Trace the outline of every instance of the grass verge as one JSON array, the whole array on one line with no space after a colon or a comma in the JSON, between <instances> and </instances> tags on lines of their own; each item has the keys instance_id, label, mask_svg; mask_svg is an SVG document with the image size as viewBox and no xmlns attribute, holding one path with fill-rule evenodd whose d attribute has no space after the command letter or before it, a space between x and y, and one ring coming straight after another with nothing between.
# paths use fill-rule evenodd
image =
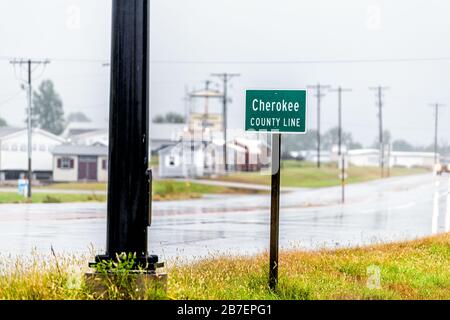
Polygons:
<instances>
[{"instance_id":1,"label":"grass verge","mask_svg":"<svg viewBox=\"0 0 450 320\"><path fill-rule=\"evenodd\" d=\"M212 299L284 299L288 300L321 299L450 299L450 233L414 241L380 245L354 249L326 250L311 252L294 250L280 253L280 280L278 290L272 293L267 286L267 255L246 258L214 257L199 262L188 264L173 264L168 267L169 279L166 294L148 292L146 299L187 299L191 300ZM83 275L87 268L87 259L81 259L70 256L56 256L50 259L35 254L33 259L17 259L5 257L0 259L0 299L94 299L95 297L86 286ZM125 299L131 296L113 295L114 299Z\"/></svg>"},{"instance_id":2,"label":"grass verge","mask_svg":"<svg viewBox=\"0 0 450 320\"><path fill-rule=\"evenodd\" d=\"M261 191L228 187L220 186L213 186L193 183L168 180L157 180L153 182L153 200L156 201L179 200L198 199L207 194L254 194L261 193ZM92 191L93 194L97 191L106 191L107 187L107 183L63 183L59 184L53 184L45 187L41 187L42 190L48 189L59 190L75 190Z\"/></svg>"},{"instance_id":3,"label":"grass verge","mask_svg":"<svg viewBox=\"0 0 450 320\"><path fill-rule=\"evenodd\" d=\"M102 202L106 201L106 195L99 195L94 193L90 194L59 194L33 193L31 201L24 197L16 193L0 193L0 204L13 203L13 204L26 203L66 203L89 202Z\"/></svg>"},{"instance_id":4,"label":"grass verge","mask_svg":"<svg viewBox=\"0 0 450 320\"><path fill-rule=\"evenodd\" d=\"M323 164L319 170L315 164L307 162L291 161L284 161L281 170L281 184L285 187L298 187L311 188L328 187L340 185L339 170L335 164ZM357 167L351 166L348 170L348 176L347 183L357 183L380 179L380 168L376 167ZM218 180L223 181L246 183L268 185L270 184L270 174L252 173L238 173L227 176L217 178ZM396 167L390 169L390 176L401 176L418 174L430 172L431 171L423 168L400 168Z\"/></svg>"}]
</instances>

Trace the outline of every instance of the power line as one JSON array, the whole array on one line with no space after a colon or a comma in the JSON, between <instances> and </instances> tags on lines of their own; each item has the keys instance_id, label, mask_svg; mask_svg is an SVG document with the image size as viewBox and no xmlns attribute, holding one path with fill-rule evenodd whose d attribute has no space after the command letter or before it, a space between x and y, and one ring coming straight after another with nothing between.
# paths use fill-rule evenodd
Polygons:
<instances>
[{"instance_id":1,"label":"power line","mask_svg":"<svg viewBox=\"0 0 450 320\"><path fill-rule=\"evenodd\" d=\"M271 64L275 65L284 64L335 64L380 63L405 62L421 62L444 61L450 61L450 57L426 57L422 58L384 58L362 59L334 59L312 60L151 60L150 63L155 64L265 64L269 65Z\"/></svg>"},{"instance_id":2,"label":"power line","mask_svg":"<svg viewBox=\"0 0 450 320\"><path fill-rule=\"evenodd\" d=\"M383 91L388 89L390 88L386 87L379 86L377 87L370 87L369 90L377 91L376 92L377 104L379 112L378 114L379 120L379 132L380 154L380 162L381 176L383 179L384 175L384 151L383 130L383 115L382 111L383 107Z\"/></svg>"},{"instance_id":3,"label":"power line","mask_svg":"<svg viewBox=\"0 0 450 320\"><path fill-rule=\"evenodd\" d=\"M307 88L316 90L317 104L317 167L320 168L321 166L321 162L320 158L321 154L321 132L320 134L321 128L321 98L325 96L326 95L322 93L322 89L329 89L332 87L328 85L322 85L319 83L316 85L311 85L307 86Z\"/></svg>"},{"instance_id":4,"label":"power line","mask_svg":"<svg viewBox=\"0 0 450 320\"><path fill-rule=\"evenodd\" d=\"M441 104L436 102L436 103L430 105L435 108L435 125L434 148L434 161L436 165L438 163L438 159L437 155L438 151L438 125L439 111L439 107L443 107L446 105Z\"/></svg>"},{"instance_id":5,"label":"power line","mask_svg":"<svg viewBox=\"0 0 450 320\"><path fill-rule=\"evenodd\" d=\"M343 132L342 125L342 93L345 92L349 92L353 90L347 88L343 88L340 86L336 89L335 89L330 90L338 93L338 154L341 158L337 161L341 161L341 202L344 203L345 201L345 170L346 172L345 163L345 159L343 154L342 153L342 130Z\"/></svg>"},{"instance_id":6,"label":"power line","mask_svg":"<svg viewBox=\"0 0 450 320\"><path fill-rule=\"evenodd\" d=\"M45 66L51 62L48 60L37 60L27 59L29 60L21 59L19 60L15 59L9 62L15 67L17 64L20 68L21 66L26 65L28 69L27 86L27 96L28 106L27 110L28 116L27 122L28 142L28 198L31 199L32 193L31 191L32 187L32 124L31 120L32 114L32 72L36 70L36 68L32 70L32 66L34 65L38 66L41 65Z\"/></svg>"},{"instance_id":7,"label":"power line","mask_svg":"<svg viewBox=\"0 0 450 320\"><path fill-rule=\"evenodd\" d=\"M150 64L277 64L335 64L380 63L412 62L427 62L446 61L450 61L450 57L442 56L444 57L411 57L389 58L343 59L321 59L313 60L315 59L307 60L309 59L301 60L175 60L150 60ZM108 59L84 58L51 58L50 61L55 62L82 63L100 63L106 66L110 64L104 61L108 61ZM7 61L11 60L11 57L4 56L0 56L0 60Z\"/></svg>"},{"instance_id":8,"label":"power line","mask_svg":"<svg viewBox=\"0 0 450 320\"><path fill-rule=\"evenodd\" d=\"M240 77L241 75L236 73L232 74L233 73L217 73L210 75L212 76L217 77L221 79L223 83L223 137L224 137L223 156L225 173L229 172L228 171L227 152L227 129L228 123L227 125L228 91L228 85L230 80L236 77Z\"/></svg>"}]
</instances>

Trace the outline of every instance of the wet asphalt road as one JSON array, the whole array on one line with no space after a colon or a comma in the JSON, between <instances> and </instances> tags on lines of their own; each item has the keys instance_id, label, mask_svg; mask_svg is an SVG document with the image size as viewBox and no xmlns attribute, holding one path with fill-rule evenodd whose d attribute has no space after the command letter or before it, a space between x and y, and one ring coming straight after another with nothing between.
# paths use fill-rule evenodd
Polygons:
<instances>
[{"instance_id":1,"label":"wet asphalt road","mask_svg":"<svg viewBox=\"0 0 450 320\"><path fill-rule=\"evenodd\" d=\"M449 176L437 177L429 174L423 175L388 179L347 186L347 205L339 204L340 188L336 187L317 190L304 189L282 194L280 218L280 244L283 248L300 247L309 249L364 245L373 243L409 239L449 231L450 221ZM219 196L198 200L154 203L153 225L149 233L149 251L159 255L165 260L176 256L189 259L212 254L254 254L268 249L270 195L255 195L251 196ZM98 253L104 251L106 236L106 204L82 203L69 204L0 205L0 254L29 254L34 248L43 253L49 253L52 245L56 252L87 253L92 244Z\"/></svg>"}]
</instances>

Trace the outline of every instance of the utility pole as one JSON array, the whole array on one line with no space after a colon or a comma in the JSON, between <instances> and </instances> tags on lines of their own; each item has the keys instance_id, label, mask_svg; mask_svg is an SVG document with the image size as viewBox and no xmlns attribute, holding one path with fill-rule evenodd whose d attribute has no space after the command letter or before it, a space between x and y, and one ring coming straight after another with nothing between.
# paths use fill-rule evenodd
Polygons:
<instances>
[{"instance_id":1,"label":"utility pole","mask_svg":"<svg viewBox=\"0 0 450 320\"><path fill-rule=\"evenodd\" d=\"M342 88L340 85L337 89L333 89L330 91L338 92L338 153L341 169L341 202L344 203L345 201L345 172L346 170L345 165L345 161L344 156L342 152L342 131L343 133L342 124L342 93L345 92L350 92L353 90L348 88Z\"/></svg>"},{"instance_id":2,"label":"utility pole","mask_svg":"<svg viewBox=\"0 0 450 320\"><path fill-rule=\"evenodd\" d=\"M380 155L380 160L381 178L385 177L384 176L384 151L383 130L383 115L382 111L383 107L383 91L388 89L390 88L386 87L379 86L377 87L371 87L368 89L375 91L376 91L377 104L379 112L378 114L379 120L379 133Z\"/></svg>"},{"instance_id":3,"label":"utility pole","mask_svg":"<svg viewBox=\"0 0 450 320\"><path fill-rule=\"evenodd\" d=\"M438 162L438 155L437 157L438 151L438 127L439 109L440 107L444 107L446 105L441 104L436 102L436 103L431 104L429 105L435 108L435 119L434 146L434 160L435 166Z\"/></svg>"},{"instance_id":4,"label":"utility pole","mask_svg":"<svg viewBox=\"0 0 450 320\"><path fill-rule=\"evenodd\" d=\"M149 168L149 56L150 45L149 40L149 0L112 0L112 39L109 130L108 182L107 225L106 253L96 257L92 267L103 261L117 261L122 253L135 254L133 271L144 270L153 274L162 264L158 262L158 256L148 254L148 228L151 224L151 196L152 172Z\"/></svg>"},{"instance_id":5,"label":"utility pole","mask_svg":"<svg viewBox=\"0 0 450 320\"><path fill-rule=\"evenodd\" d=\"M223 83L223 136L224 140L223 153L223 157L225 173L229 172L228 171L227 150L227 125L228 103L228 85L232 78L238 77L242 76L240 74L222 73L220 74L212 74L211 76L217 77L221 79Z\"/></svg>"},{"instance_id":6,"label":"utility pole","mask_svg":"<svg viewBox=\"0 0 450 320\"><path fill-rule=\"evenodd\" d=\"M329 89L332 87L328 85L321 85L319 82L317 85L313 85L307 86L308 89L312 89L316 90L317 104L317 167L320 168L321 166L320 154L321 150L321 98L325 96L326 95L322 93L322 89Z\"/></svg>"},{"instance_id":7,"label":"utility pole","mask_svg":"<svg viewBox=\"0 0 450 320\"><path fill-rule=\"evenodd\" d=\"M14 66L18 65L20 68L23 64L27 66L27 81L26 79L27 87L27 128L28 144L27 148L28 166L28 174L27 172L28 183L27 196L30 200L32 196L32 119L31 121L32 115L32 65L46 65L51 62L48 60L43 60L21 59L19 60L13 60L9 62Z\"/></svg>"}]
</instances>

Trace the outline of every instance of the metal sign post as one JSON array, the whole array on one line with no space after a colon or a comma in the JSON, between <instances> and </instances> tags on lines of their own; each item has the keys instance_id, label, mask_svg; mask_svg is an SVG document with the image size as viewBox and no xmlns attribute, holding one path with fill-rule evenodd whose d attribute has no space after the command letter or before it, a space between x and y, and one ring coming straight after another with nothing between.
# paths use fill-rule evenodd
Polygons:
<instances>
[{"instance_id":1,"label":"metal sign post","mask_svg":"<svg viewBox=\"0 0 450 320\"><path fill-rule=\"evenodd\" d=\"M278 272L279 250L279 216L280 194L281 153L281 134L273 134L272 139L272 168L271 191L271 207L270 230L270 260L269 283L270 289L275 290L278 282Z\"/></svg>"},{"instance_id":2,"label":"metal sign post","mask_svg":"<svg viewBox=\"0 0 450 320\"><path fill-rule=\"evenodd\" d=\"M269 286L271 290L275 290L278 283L279 255L279 219L280 197L281 167L281 133L293 133L302 134L306 133L306 90L248 90L246 93L246 106L245 129L250 132L262 132L272 134L272 164L271 197L270 236Z\"/></svg>"},{"instance_id":3,"label":"metal sign post","mask_svg":"<svg viewBox=\"0 0 450 320\"><path fill-rule=\"evenodd\" d=\"M149 256L147 252L147 231L150 224L149 216L151 196L150 192L151 174L149 167L149 16L149 0L114 0L112 4L113 12L111 75L110 121L109 136L109 170L107 224L107 246L106 255L96 256L96 263L105 260L115 260L121 253L136 254L135 268L143 268L153 273L159 265L157 256Z\"/></svg>"}]
</instances>

